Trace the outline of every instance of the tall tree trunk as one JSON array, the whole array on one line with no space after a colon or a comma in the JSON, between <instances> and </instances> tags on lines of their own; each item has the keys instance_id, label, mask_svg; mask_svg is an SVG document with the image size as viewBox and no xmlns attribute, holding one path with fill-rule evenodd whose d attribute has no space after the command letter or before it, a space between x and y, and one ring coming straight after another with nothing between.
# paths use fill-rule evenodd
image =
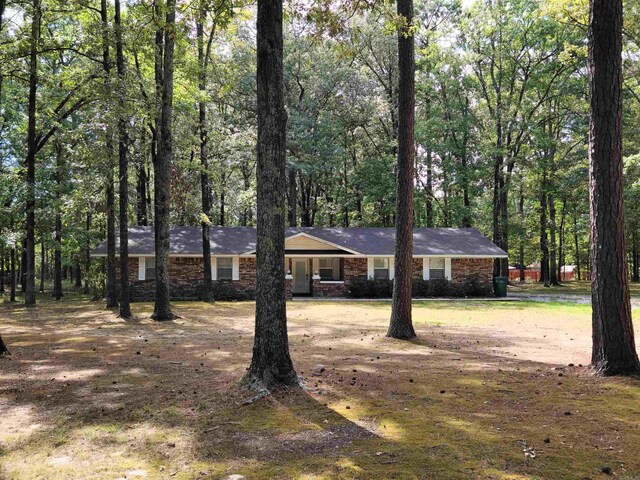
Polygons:
<instances>
[{"instance_id":1,"label":"tall tree trunk","mask_svg":"<svg viewBox=\"0 0 640 480\"><path fill-rule=\"evenodd\" d=\"M590 0L589 37L590 99L589 176L591 235L592 316L593 332L592 366L601 374L608 375L636 373L640 371L640 364L636 351L632 321L626 257L623 198L623 173L621 128L622 112L622 0Z\"/></svg>"},{"instance_id":2,"label":"tall tree trunk","mask_svg":"<svg viewBox=\"0 0 640 480\"><path fill-rule=\"evenodd\" d=\"M156 276L155 280L156 292L154 311L152 318L156 320L171 320L175 318L170 306L170 296L168 270L170 240L169 236L170 224L170 194L171 168L173 157L173 142L172 129L174 62L176 0L166 0L166 20L164 28L164 49L162 62L161 105L157 159L154 175L155 197L155 238Z\"/></svg>"},{"instance_id":3,"label":"tall tree trunk","mask_svg":"<svg viewBox=\"0 0 640 480\"><path fill-rule=\"evenodd\" d=\"M288 222L290 227L297 227L297 185L296 178L297 174L294 168L290 167L288 174L288 183L289 187L288 192Z\"/></svg>"},{"instance_id":4,"label":"tall tree trunk","mask_svg":"<svg viewBox=\"0 0 640 480\"><path fill-rule=\"evenodd\" d=\"M132 315L130 307L129 271L128 258L128 160L127 156L128 140L125 93L125 69L123 49L120 0L115 0L115 12L114 21L116 44L116 63L118 78L118 86L117 90L118 102L118 149L119 171L119 211L120 269L120 290L119 295L120 301L119 316L124 319L130 319Z\"/></svg>"},{"instance_id":5,"label":"tall tree trunk","mask_svg":"<svg viewBox=\"0 0 640 480\"><path fill-rule=\"evenodd\" d=\"M473 223L469 194L469 176L468 155L469 129L467 122L465 122L463 134L461 160L462 168L463 205L464 209L462 223L464 227L471 227ZM465 105L463 111L463 118L468 120L469 114L469 108L470 102L468 96L465 99Z\"/></svg>"},{"instance_id":6,"label":"tall tree trunk","mask_svg":"<svg viewBox=\"0 0 640 480\"><path fill-rule=\"evenodd\" d=\"M225 212L226 202L226 196L225 192L226 184L225 186L226 180L226 174L223 170L220 175L221 181L220 187L219 202L219 217L218 222L220 226L225 226L226 216Z\"/></svg>"},{"instance_id":7,"label":"tall tree trunk","mask_svg":"<svg viewBox=\"0 0 640 480\"><path fill-rule=\"evenodd\" d=\"M565 245L566 242L565 237L565 227L566 219L567 201L566 196L563 200L563 204L561 212L560 221L560 225L558 231L559 242L558 245L558 254L557 277L561 283L563 280L563 275L564 267L566 262ZM566 274L564 276L566 279Z\"/></svg>"},{"instance_id":8,"label":"tall tree trunk","mask_svg":"<svg viewBox=\"0 0 640 480\"><path fill-rule=\"evenodd\" d=\"M10 355L10 352L6 346L3 340L1 334L0 337L0 357Z\"/></svg>"},{"instance_id":9,"label":"tall tree trunk","mask_svg":"<svg viewBox=\"0 0 640 480\"><path fill-rule=\"evenodd\" d=\"M106 269L106 308L115 308L118 304L118 299L116 277L116 243L115 220L115 189L113 179L113 158L114 150L111 129L107 128L105 134L105 142L107 158L105 186L105 195L107 223L107 246ZM104 103L105 109L110 108L111 104L111 62L109 48L110 41L109 36L108 13L107 0L101 0L101 20L103 57L102 64L105 77L105 96Z\"/></svg>"},{"instance_id":10,"label":"tall tree trunk","mask_svg":"<svg viewBox=\"0 0 640 480\"><path fill-rule=\"evenodd\" d=\"M208 135L206 121L206 89L208 54L205 50L204 33L204 25L206 18L206 6L203 2L200 6L196 27L199 69L199 87L200 95L198 104L199 110L199 131L200 135L201 191L202 212L205 218L201 223L202 231L203 273L203 301L210 301L212 297L212 281L210 240L211 190L208 166Z\"/></svg>"},{"instance_id":11,"label":"tall tree trunk","mask_svg":"<svg viewBox=\"0 0 640 480\"><path fill-rule=\"evenodd\" d=\"M427 149L426 156L426 178L425 203L426 227L430 228L434 227L433 201L434 197L433 186L433 158L431 149Z\"/></svg>"},{"instance_id":12,"label":"tall tree trunk","mask_svg":"<svg viewBox=\"0 0 640 480\"><path fill-rule=\"evenodd\" d=\"M16 249L15 244L11 246L10 257L10 302L15 302L16 300Z\"/></svg>"},{"instance_id":13,"label":"tall tree trunk","mask_svg":"<svg viewBox=\"0 0 640 480\"><path fill-rule=\"evenodd\" d=\"M342 227L349 227L349 192L348 169L348 158L345 154L343 161L343 169L342 173L343 181L344 203L343 210L343 216ZM345 151L347 150L348 146L346 139L345 142Z\"/></svg>"},{"instance_id":14,"label":"tall tree trunk","mask_svg":"<svg viewBox=\"0 0 640 480\"><path fill-rule=\"evenodd\" d=\"M41 240L41 257L40 280L40 286L39 291L44 293L44 286L46 274L46 251L44 237Z\"/></svg>"},{"instance_id":15,"label":"tall tree trunk","mask_svg":"<svg viewBox=\"0 0 640 480\"><path fill-rule=\"evenodd\" d=\"M505 252L509 253L509 226L508 203L508 185L504 180L504 176L502 176L500 192L500 226L501 232L500 236L501 240L501 245L499 245ZM499 265L500 276L508 278L508 269L509 271L508 257L498 259Z\"/></svg>"},{"instance_id":16,"label":"tall tree trunk","mask_svg":"<svg viewBox=\"0 0 640 480\"><path fill-rule=\"evenodd\" d=\"M26 274L25 270L27 262L27 257L26 236L22 241L22 246L19 265L18 264L20 282L21 288L21 293L25 294L26 288Z\"/></svg>"},{"instance_id":17,"label":"tall tree trunk","mask_svg":"<svg viewBox=\"0 0 640 480\"><path fill-rule=\"evenodd\" d=\"M4 292L5 290L5 281L6 271L5 252L3 248L0 253L0 292ZM1 15L0 18L1 20Z\"/></svg>"},{"instance_id":18,"label":"tall tree trunk","mask_svg":"<svg viewBox=\"0 0 640 480\"><path fill-rule=\"evenodd\" d=\"M637 229L634 228L632 236L632 282L640 282L640 264L639 266L640 255Z\"/></svg>"},{"instance_id":19,"label":"tall tree trunk","mask_svg":"<svg viewBox=\"0 0 640 480\"><path fill-rule=\"evenodd\" d=\"M548 207L547 200L547 187L546 172L544 172L540 187L540 241L541 255L540 278L540 282L544 283L545 288L550 286L549 273L549 250L547 229L548 225L547 214Z\"/></svg>"},{"instance_id":20,"label":"tall tree trunk","mask_svg":"<svg viewBox=\"0 0 640 480\"><path fill-rule=\"evenodd\" d=\"M75 262L74 269L74 274L75 282L74 287L79 290L82 286L82 270L79 255Z\"/></svg>"},{"instance_id":21,"label":"tall tree trunk","mask_svg":"<svg viewBox=\"0 0 640 480\"><path fill-rule=\"evenodd\" d=\"M558 266L557 249L557 238L556 216L555 199L553 194L549 193L548 197L549 213L549 225L550 239L549 258L550 262L549 271L549 283L555 286L559 285L558 272L557 264Z\"/></svg>"},{"instance_id":22,"label":"tall tree trunk","mask_svg":"<svg viewBox=\"0 0 640 480\"><path fill-rule=\"evenodd\" d=\"M245 191L249 191L251 187L251 170L248 168L243 168L243 186ZM252 209L250 205L246 205L243 210L243 223L242 221L243 226L249 226L252 221Z\"/></svg>"},{"instance_id":23,"label":"tall tree trunk","mask_svg":"<svg viewBox=\"0 0 640 480\"><path fill-rule=\"evenodd\" d=\"M55 216L54 237L54 282L52 295L57 301L63 296L62 289L62 268L61 249L62 227L62 216L60 211L62 203L62 185L64 174L63 170L64 166L63 150L62 145L57 139L55 144L56 156L56 170L55 174L57 205Z\"/></svg>"},{"instance_id":24,"label":"tall tree trunk","mask_svg":"<svg viewBox=\"0 0 640 480\"><path fill-rule=\"evenodd\" d=\"M525 270L524 247L525 241L525 218L524 207L525 201L524 192L521 184L520 193L519 208L521 227L521 235L519 249L519 279L520 283L525 283L526 279Z\"/></svg>"},{"instance_id":25,"label":"tall tree trunk","mask_svg":"<svg viewBox=\"0 0 640 480\"><path fill-rule=\"evenodd\" d=\"M89 280L91 260L91 242L90 233L92 218L91 212L87 212L86 217L86 233L85 256L85 264L84 287L84 293L87 294L89 293Z\"/></svg>"},{"instance_id":26,"label":"tall tree trunk","mask_svg":"<svg viewBox=\"0 0 640 480\"><path fill-rule=\"evenodd\" d=\"M143 146L140 165L138 166L136 188L136 201L137 223L140 226L148 226L147 200L147 182L146 159L145 155L146 151Z\"/></svg>"},{"instance_id":27,"label":"tall tree trunk","mask_svg":"<svg viewBox=\"0 0 640 480\"><path fill-rule=\"evenodd\" d=\"M576 265L577 275L577 280L582 280L581 269L580 253L579 248L579 241L577 221L577 213L574 209L573 219L574 249L574 253Z\"/></svg>"},{"instance_id":28,"label":"tall tree trunk","mask_svg":"<svg viewBox=\"0 0 640 480\"><path fill-rule=\"evenodd\" d=\"M412 283L413 219L414 144L415 90L415 69L413 23L413 0L397 0L397 15L404 20L398 31L398 62L399 67L398 98L398 153L395 222L395 267L391 318L387 336L400 339L414 339L416 335L412 322Z\"/></svg>"},{"instance_id":29,"label":"tall tree trunk","mask_svg":"<svg viewBox=\"0 0 640 480\"><path fill-rule=\"evenodd\" d=\"M503 244L501 234L501 227L500 223L501 219L500 212L501 214L500 194L503 187L502 169L503 163L503 159L502 155L497 155L494 159L493 172L493 184L492 219L492 226L493 242L500 247L503 248ZM494 261L494 267L493 276L500 276L500 272L501 268L500 259L496 258ZM498 142L497 149L501 149L501 137L500 128L498 128Z\"/></svg>"},{"instance_id":30,"label":"tall tree trunk","mask_svg":"<svg viewBox=\"0 0 640 480\"><path fill-rule=\"evenodd\" d=\"M36 302L35 289L35 161L37 145L36 128L36 112L38 77L38 52L40 36L41 9L40 0L33 0L32 7L32 19L30 45L29 76L28 123L27 134L26 177L26 236L25 289L24 302L26 307L35 306Z\"/></svg>"},{"instance_id":31,"label":"tall tree trunk","mask_svg":"<svg viewBox=\"0 0 640 480\"><path fill-rule=\"evenodd\" d=\"M258 0L257 25L257 100L258 122L257 161L257 192L256 307L255 330L252 361L247 374L248 383L251 388L262 390L282 385L297 385L299 381L290 357L288 341L285 294L284 239L287 210L285 203L286 127L287 117L284 105L283 73L283 34L282 30L283 12L282 0Z\"/></svg>"}]
</instances>

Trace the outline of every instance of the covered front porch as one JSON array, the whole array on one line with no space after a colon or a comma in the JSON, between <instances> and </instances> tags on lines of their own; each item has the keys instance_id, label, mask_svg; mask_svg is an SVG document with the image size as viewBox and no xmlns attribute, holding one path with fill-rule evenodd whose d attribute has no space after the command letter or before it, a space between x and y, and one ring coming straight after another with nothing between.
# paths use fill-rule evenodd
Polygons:
<instances>
[{"instance_id":1,"label":"covered front porch","mask_svg":"<svg viewBox=\"0 0 640 480\"><path fill-rule=\"evenodd\" d=\"M344 258L335 256L328 252L311 257L294 254L285 257L285 263L286 277L290 284L290 289L293 296L327 296L330 292L335 294L337 289L341 291L345 289L344 264Z\"/></svg>"}]
</instances>

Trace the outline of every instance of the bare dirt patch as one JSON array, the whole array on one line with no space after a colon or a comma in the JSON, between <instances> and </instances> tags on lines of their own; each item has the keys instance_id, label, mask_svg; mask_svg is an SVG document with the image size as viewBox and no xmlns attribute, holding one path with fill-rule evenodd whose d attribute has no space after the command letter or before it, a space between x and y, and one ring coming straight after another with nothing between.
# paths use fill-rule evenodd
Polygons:
<instances>
[{"instance_id":1,"label":"bare dirt patch","mask_svg":"<svg viewBox=\"0 0 640 480\"><path fill-rule=\"evenodd\" d=\"M640 446L640 385L634 379L604 379L591 376L587 368L590 344L589 305L485 302L417 303L413 312L419 340L406 343L385 338L390 306L386 303L290 302L288 306L291 350L294 362L308 389L278 393L249 405L242 404L250 395L238 385L251 357L253 303L179 303L174 306L181 319L159 324L149 319L151 305L133 304L136 320L125 323L96 303L75 296L59 303L47 302L30 311L18 306L0 306L0 327L14 356L0 362L0 479L222 478L239 473L250 479L274 478L283 479L387 479L561 479L606 478L601 469L608 466L618 478L637 478L640 467L637 451Z\"/></svg>"}]
</instances>

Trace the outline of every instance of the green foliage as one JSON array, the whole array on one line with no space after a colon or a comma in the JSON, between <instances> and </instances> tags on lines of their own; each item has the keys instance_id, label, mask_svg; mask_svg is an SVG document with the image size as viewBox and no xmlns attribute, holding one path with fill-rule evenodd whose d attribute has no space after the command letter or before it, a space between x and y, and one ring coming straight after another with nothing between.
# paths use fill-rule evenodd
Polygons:
<instances>
[{"instance_id":1,"label":"green foliage","mask_svg":"<svg viewBox=\"0 0 640 480\"><path fill-rule=\"evenodd\" d=\"M470 5L456 0L423 0L415 4L416 72L416 167L414 217L415 226L473 226L491 236L493 229L495 160L503 158L499 173L506 187L510 258L515 263L522 247L524 264L532 264L540 259L540 197L542 193L555 199L556 249L563 263L586 263L588 238L587 114L585 25L586 2L579 0L510 0L499 2L479 0ZM321 2L303 9L288 4L285 17L285 85L287 114L287 179L296 207L297 225L391 226L394 222L397 110L397 18L392 4L365 5L347 2L339 9L329 2ZM74 3L50 0L44 3L38 61L39 71L37 129L42 138L52 132L38 153L36 165L36 238L48 251L54 247L53 224L56 212L63 217L63 265L83 264L87 242L91 248L106 235L105 184L115 156L112 146L119 103L125 106L129 132L130 190L129 223L137 224L141 206L147 208L147 223L153 223L153 136L156 114L154 65L156 30L163 25L162 1L157 12L146 3L136 0L124 4L123 31L126 74L122 85L116 82L114 64L109 78L102 69L103 33L114 57L113 8L109 1L108 28L103 32L98 1ZM174 119L175 159L172 171L172 224L200 225L202 218L200 179L198 102L206 99L209 176L213 207L207 219L214 225L253 225L255 220L255 162L256 121L255 100L255 8L243 2L206 0L178 3ZM25 140L26 136L30 5L10 0L0 25L0 244L5 251L23 238ZM640 27L640 11L633 1L625 2L624 154L627 160L625 198L629 235L638 230L637 156L640 151ZM205 45L210 45L204 90L200 90L196 27L202 21ZM63 182L56 184L56 144L62 145Z\"/></svg>"}]
</instances>

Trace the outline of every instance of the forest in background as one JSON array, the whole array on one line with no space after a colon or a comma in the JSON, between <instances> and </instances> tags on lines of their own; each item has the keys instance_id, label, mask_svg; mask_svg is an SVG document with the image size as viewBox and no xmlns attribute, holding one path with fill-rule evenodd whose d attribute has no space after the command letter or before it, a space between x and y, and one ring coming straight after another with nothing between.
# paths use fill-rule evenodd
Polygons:
<instances>
[{"instance_id":1,"label":"forest in background","mask_svg":"<svg viewBox=\"0 0 640 480\"><path fill-rule=\"evenodd\" d=\"M416 127L415 225L443 227L474 226L509 252L511 264L541 262L552 284L563 264L575 264L587 271L589 234L588 159L587 2L566 0L515 0L464 2L452 0L430 0L416 4ZM88 251L106 237L108 218L115 222L122 193L118 188L118 156L121 150L128 157L129 172L124 207L129 225L151 225L154 221L154 183L162 85L158 78L158 32L166 29L165 1L125 1L119 22L115 21L114 4L89 0L0 1L0 270L8 271L12 256L17 269L26 264L25 215L32 197L38 272L50 275L56 262L90 290L101 290L104 280L103 264L89 262ZM287 114L287 169L289 224L302 226L393 226L397 137L397 43L392 4L314 4L290 2L285 8L284 76ZM171 225L255 225L256 108L255 6L221 0L177 1L174 62L173 157L170 168ZM624 36L624 140L627 241L631 278L638 282L640 206L640 5L626 2ZM29 194L28 156L34 155L34 196Z\"/></svg>"}]
</instances>

